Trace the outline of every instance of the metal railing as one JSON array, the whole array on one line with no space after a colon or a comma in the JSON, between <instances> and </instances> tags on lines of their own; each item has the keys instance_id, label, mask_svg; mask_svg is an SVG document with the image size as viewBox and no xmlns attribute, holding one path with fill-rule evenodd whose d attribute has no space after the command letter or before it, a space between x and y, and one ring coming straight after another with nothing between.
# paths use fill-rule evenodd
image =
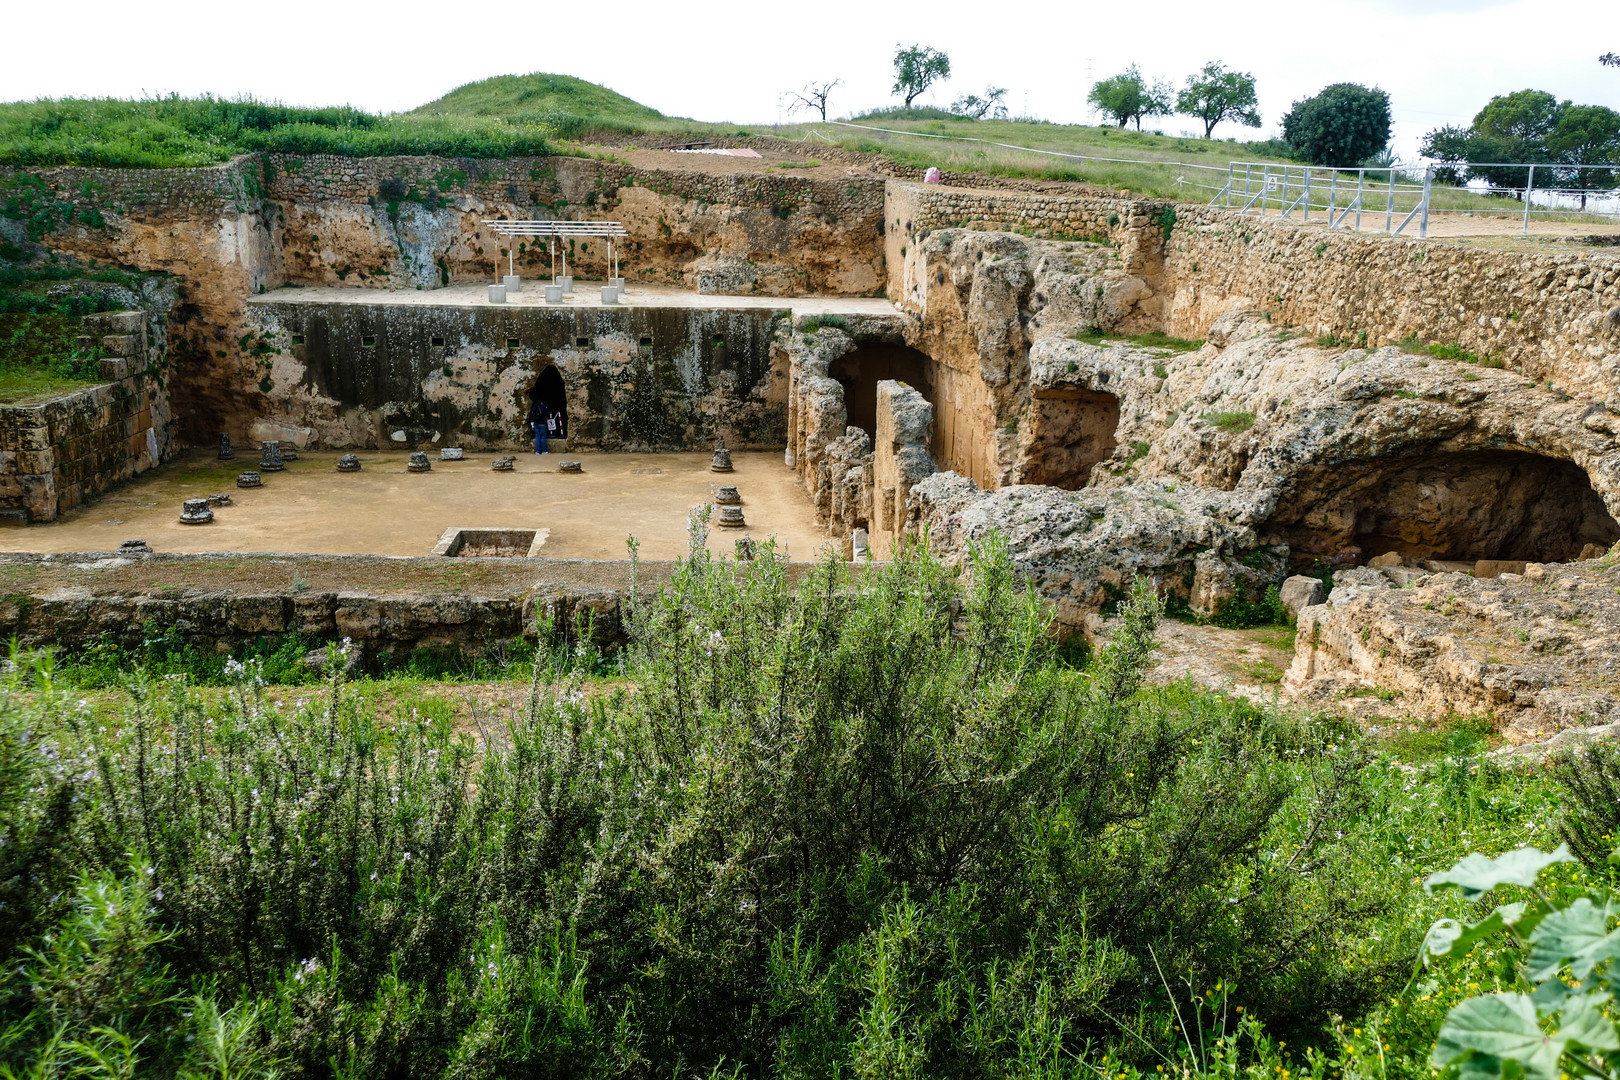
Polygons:
<instances>
[{"instance_id":1,"label":"metal railing","mask_svg":"<svg viewBox=\"0 0 1620 1080\"><path fill-rule=\"evenodd\" d=\"M1343 228L1354 214L1352 229L1360 231L1364 213L1384 215L1384 232L1398 236L1416 220L1418 237L1427 238L1431 213L1496 213L1491 207L1436 206L1436 174L1447 166L1393 163L1385 167L1348 169L1263 162L1231 162L1227 182L1208 203L1266 216L1275 202L1278 217L1289 218L1298 210L1300 222L1309 222L1313 209L1323 211L1328 229ZM1571 173L1620 170L1620 165L1584 165L1476 163L1467 168L1519 168L1528 170L1525 187L1490 186L1484 189L1442 186L1440 191L1477 198L1494 196L1515 198L1523 201L1521 234L1528 234L1532 214L1604 217L1620 217L1620 200L1612 188L1535 187L1536 169L1551 179ZM1560 205L1558 201L1579 199L1580 207ZM1539 208L1534 205L1538 196L1546 204ZM1595 199L1600 208L1588 208Z\"/></svg>"},{"instance_id":2,"label":"metal railing","mask_svg":"<svg viewBox=\"0 0 1620 1080\"><path fill-rule=\"evenodd\" d=\"M1212 192L1207 205L1221 205L1266 216L1275 207L1276 216L1308 222L1318 210L1329 229L1362 229L1364 217L1383 217L1383 232L1399 236L1415 223L1418 238L1428 237L1431 214L1496 214L1504 212L1477 202L1492 195L1523 200L1521 233L1528 234L1532 215L1610 218L1620 222L1620 189L1550 186L1546 181L1587 172L1620 170L1620 165L1470 163L1454 165L1414 162L1375 167L1338 168L1287 163L1232 161L1225 167L1167 160L1083 155L967 136L914 131L841 121L826 121L827 125L936 141L968 143L1045 157L1099 165L1147 165L1175 170L1174 183L1179 190ZM1483 189L1439 183L1447 170L1520 168L1528 170L1525 187L1494 185ZM831 142L813 128L807 133ZM1562 205L1578 199L1579 207ZM1588 208L1595 198L1600 208ZM1466 201L1469 205L1444 205Z\"/></svg>"}]
</instances>

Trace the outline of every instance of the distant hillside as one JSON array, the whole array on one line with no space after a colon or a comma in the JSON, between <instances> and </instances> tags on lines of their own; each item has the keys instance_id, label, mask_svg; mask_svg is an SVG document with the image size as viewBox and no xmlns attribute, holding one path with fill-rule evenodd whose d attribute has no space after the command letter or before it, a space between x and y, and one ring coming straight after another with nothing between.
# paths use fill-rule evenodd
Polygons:
<instances>
[{"instance_id":1,"label":"distant hillside","mask_svg":"<svg viewBox=\"0 0 1620 1080\"><path fill-rule=\"evenodd\" d=\"M542 124L561 137L573 137L591 131L644 131L689 126L692 122L670 117L595 83L564 75L533 73L525 75L502 75L466 84L406 115L498 119L517 126Z\"/></svg>"}]
</instances>

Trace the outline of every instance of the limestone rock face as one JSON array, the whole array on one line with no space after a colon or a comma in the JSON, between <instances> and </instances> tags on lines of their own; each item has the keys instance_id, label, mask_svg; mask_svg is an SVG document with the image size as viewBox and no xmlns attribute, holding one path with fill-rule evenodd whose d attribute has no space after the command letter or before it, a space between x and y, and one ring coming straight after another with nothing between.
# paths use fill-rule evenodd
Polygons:
<instances>
[{"instance_id":1,"label":"limestone rock face","mask_svg":"<svg viewBox=\"0 0 1620 1080\"><path fill-rule=\"evenodd\" d=\"M1279 591L1279 599L1286 609L1297 618L1300 612L1305 608L1321 604L1325 597L1325 590L1321 579L1300 575L1294 575L1285 580Z\"/></svg>"},{"instance_id":2,"label":"limestone rock face","mask_svg":"<svg viewBox=\"0 0 1620 1080\"><path fill-rule=\"evenodd\" d=\"M1327 602L1300 611L1295 658L1284 681L1284 691L1307 700L1327 700L1359 687L1376 686L1397 692L1397 707L1407 713L1438 716L1450 712L1494 715L1510 744L1541 740L1565 730L1620 722L1620 557L1613 553L1601 559L1557 565L1529 564L1524 575L1506 574L1485 581L1461 573L1431 573L1415 579L1409 588L1395 588L1385 572L1364 567L1339 574Z\"/></svg>"},{"instance_id":3,"label":"limestone rock face","mask_svg":"<svg viewBox=\"0 0 1620 1080\"><path fill-rule=\"evenodd\" d=\"M1171 491L1155 485L1071 492L1045 486L1012 486L986 493L966 478L947 471L926 477L912 488L908 507L915 522L927 522L934 549L950 561L964 561L970 545L998 531L1005 535L1019 572L1053 603L1060 624L1095 629L1098 609L1127 595L1133 578L1140 576L1167 592L1183 597L1196 610L1212 613L1222 600L1239 595L1256 600L1281 571L1285 555L1263 547L1251 528L1232 522L1235 501L1223 493L1187 488Z\"/></svg>"}]
</instances>

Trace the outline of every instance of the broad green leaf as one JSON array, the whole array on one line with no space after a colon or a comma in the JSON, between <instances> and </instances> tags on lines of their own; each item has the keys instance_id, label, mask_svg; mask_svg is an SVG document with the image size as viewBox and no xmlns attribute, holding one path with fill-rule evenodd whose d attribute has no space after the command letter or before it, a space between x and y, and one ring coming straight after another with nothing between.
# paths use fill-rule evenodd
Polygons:
<instances>
[{"instance_id":1,"label":"broad green leaf","mask_svg":"<svg viewBox=\"0 0 1620 1080\"><path fill-rule=\"evenodd\" d=\"M1463 933L1465 929L1458 920L1447 918L1436 921L1429 930L1420 948L1420 953L1426 959L1431 956L1448 956L1453 946Z\"/></svg>"},{"instance_id":2,"label":"broad green leaf","mask_svg":"<svg viewBox=\"0 0 1620 1080\"><path fill-rule=\"evenodd\" d=\"M1527 1080L1558 1080L1557 1063L1565 1044L1563 1037L1545 1035L1538 1025L1535 1007L1528 996L1520 993L1496 993L1466 1000L1451 1009L1440 1030L1431 1058L1435 1067L1444 1068L1473 1052L1513 1061L1521 1068ZM1464 1065L1473 1073L1483 1063L1469 1062Z\"/></svg>"},{"instance_id":3,"label":"broad green leaf","mask_svg":"<svg viewBox=\"0 0 1620 1080\"><path fill-rule=\"evenodd\" d=\"M1614 1022L1601 1013L1601 1006L1613 999L1603 993L1591 993L1574 998L1563 1010L1560 1022L1559 1035L1571 1042L1592 1050L1607 1051L1620 1050L1620 1039L1617 1035Z\"/></svg>"},{"instance_id":4,"label":"broad green leaf","mask_svg":"<svg viewBox=\"0 0 1620 1080\"><path fill-rule=\"evenodd\" d=\"M1584 981L1597 963L1620 954L1620 932L1606 933L1606 914L1583 896L1566 908L1552 912L1540 924L1531 936L1532 950L1528 965L1528 975L1534 982L1554 977L1567 962L1576 978Z\"/></svg>"},{"instance_id":5,"label":"broad green leaf","mask_svg":"<svg viewBox=\"0 0 1620 1080\"><path fill-rule=\"evenodd\" d=\"M1565 845L1560 845L1554 852L1548 853L1531 848L1518 849L1493 860L1477 852L1467 856L1449 870L1431 875L1425 882L1425 888L1431 892L1445 886L1457 886L1470 900L1503 884L1533 885L1538 875L1549 866L1558 863L1576 861Z\"/></svg>"},{"instance_id":6,"label":"broad green leaf","mask_svg":"<svg viewBox=\"0 0 1620 1080\"><path fill-rule=\"evenodd\" d=\"M1459 1080L1502 1080L1504 1073L1503 1066L1504 1060L1493 1055L1485 1054L1475 1051L1468 1054L1459 1064Z\"/></svg>"},{"instance_id":7,"label":"broad green leaf","mask_svg":"<svg viewBox=\"0 0 1620 1080\"><path fill-rule=\"evenodd\" d=\"M1523 939L1527 939L1545 917L1555 910L1543 900L1535 900L1527 903L1523 902L1502 906L1497 909L1516 934Z\"/></svg>"},{"instance_id":8,"label":"broad green leaf","mask_svg":"<svg viewBox=\"0 0 1620 1080\"><path fill-rule=\"evenodd\" d=\"M1466 926L1454 919L1440 919L1432 926L1422 945L1422 951L1425 956L1461 956L1476 942L1498 932L1506 930L1507 922L1503 916L1504 908L1498 908L1484 919ZM1524 905L1511 905L1520 908Z\"/></svg>"},{"instance_id":9,"label":"broad green leaf","mask_svg":"<svg viewBox=\"0 0 1620 1080\"><path fill-rule=\"evenodd\" d=\"M1574 991L1560 979L1555 978L1545 981L1530 995L1541 1016L1550 1015L1558 1010L1567 999L1573 995Z\"/></svg>"}]
</instances>

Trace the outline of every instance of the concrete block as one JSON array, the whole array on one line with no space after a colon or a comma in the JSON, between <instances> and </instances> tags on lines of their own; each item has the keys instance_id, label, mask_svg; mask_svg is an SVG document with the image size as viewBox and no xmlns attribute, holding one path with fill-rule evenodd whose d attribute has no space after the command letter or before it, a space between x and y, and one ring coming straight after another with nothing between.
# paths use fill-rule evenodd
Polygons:
<instances>
[{"instance_id":1,"label":"concrete block","mask_svg":"<svg viewBox=\"0 0 1620 1080\"><path fill-rule=\"evenodd\" d=\"M1473 575L1477 578L1494 578L1504 573L1524 574L1527 563L1521 560L1479 560L1474 564Z\"/></svg>"}]
</instances>

